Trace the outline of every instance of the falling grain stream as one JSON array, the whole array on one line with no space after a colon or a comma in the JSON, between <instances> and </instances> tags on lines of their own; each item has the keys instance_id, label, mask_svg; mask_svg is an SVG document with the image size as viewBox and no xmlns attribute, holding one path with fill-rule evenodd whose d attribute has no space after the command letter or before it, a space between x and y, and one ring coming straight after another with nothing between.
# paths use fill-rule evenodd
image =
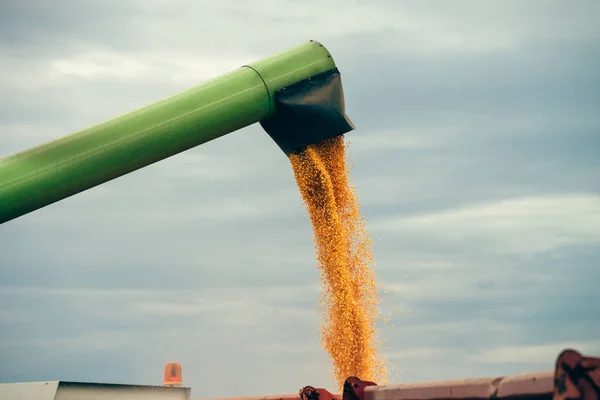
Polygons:
<instances>
[{"instance_id":1,"label":"falling grain stream","mask_svg":"<svg viewBox=\"0 0 600 400\"><path fill-rule=\"evenodd\" d=\"M380 353L381 343L378 337L375 325L378 314L379 296L376 283L371 239L361 215L357 196L349 181L349 167L346 157L346 145L342 135L290 154L290 159L296 180L312 223L318 263L322 278L322 288L320 301L322 316L321 343L331 357L334 378L340 386L349 375L383 384L387 382L387 370L385 361Z\"/></svg>"}]
</instances>

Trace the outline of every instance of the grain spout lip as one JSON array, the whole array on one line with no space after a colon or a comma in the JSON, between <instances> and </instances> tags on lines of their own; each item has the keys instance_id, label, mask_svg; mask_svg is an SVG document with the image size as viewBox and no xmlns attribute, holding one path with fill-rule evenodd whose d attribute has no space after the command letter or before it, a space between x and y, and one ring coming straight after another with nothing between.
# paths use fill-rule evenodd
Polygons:
<instances>
[{"instance_id":1,"label":"grain spout lip","mask_svg":"<svg viewBox=\"0 0 600 400\"><path fill-rule=\"evenodd\" d=\"M287 156L297 150L305 148L310 145L319 143L327 139L342 135L355 129L354 125L345 112L345 104L341 76L337 67L313 76L286 87L281 88L276 94L275 102L276 108L274 114L260 123L265 130Z\"/></svg>"}]
</instances>

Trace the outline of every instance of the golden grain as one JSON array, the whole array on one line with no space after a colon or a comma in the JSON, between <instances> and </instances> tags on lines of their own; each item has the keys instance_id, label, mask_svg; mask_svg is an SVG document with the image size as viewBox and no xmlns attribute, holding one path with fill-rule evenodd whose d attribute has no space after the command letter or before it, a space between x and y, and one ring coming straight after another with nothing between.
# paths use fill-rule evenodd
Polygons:
<instances>
[{"instance_id":1,"label":"golden grain","mask_svg":"<svg viewBox=\"0 0 600 400\"><path fill-rule=\"evenodd\" d=\"M318 263L322 278L322 288L320 302L323 321L321 328L321 343L332 359L334 378L341 388L346 377L353 376L383 384L387 383L387 369L385 360L380 353L381 344L374 324L380 313L378 309L379 297L374 272L372 241L364 223L355 191L349 182L349 168L346 158L346 146L342 135L290 154L290 159L296 180L312 223Z\"/></svg>"}]
</instances>

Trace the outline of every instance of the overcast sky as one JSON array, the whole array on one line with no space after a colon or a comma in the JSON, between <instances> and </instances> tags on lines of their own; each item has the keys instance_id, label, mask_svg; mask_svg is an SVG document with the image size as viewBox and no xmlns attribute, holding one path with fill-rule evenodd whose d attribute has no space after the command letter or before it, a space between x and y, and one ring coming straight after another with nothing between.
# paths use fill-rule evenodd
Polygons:
<instances>
[{"instance_id":1,"label":"overcast sky","mask_svg":"<svg viewBox=\"0 0 600 400\"><path fill-rule=\"evenodd\" d=\"M358 130L348 135L354 167L353 178L374 238L379 282L400 291L383 296L382 310L392 321L381 325L381 336L387 340L386 356L397 366L391 381L404 382L501 375L552 369L558 352L569 345L585 353L600 355L600 45L600 1L580 0L425 1L293 0L166 1L154 0L2 0L0 7L0 158L142 106L263 57L315 38L330 49L342 73L348 113ZM304 385L332 387L327 356L314 336L319 324L317 305L319 281L310 225L286 157L257 124L0 226L0 382L58 380L160 384L165 362L181 361L186 385L193 387L193 397L239 396L297 392Z\"/></svg>"}]
</instances>

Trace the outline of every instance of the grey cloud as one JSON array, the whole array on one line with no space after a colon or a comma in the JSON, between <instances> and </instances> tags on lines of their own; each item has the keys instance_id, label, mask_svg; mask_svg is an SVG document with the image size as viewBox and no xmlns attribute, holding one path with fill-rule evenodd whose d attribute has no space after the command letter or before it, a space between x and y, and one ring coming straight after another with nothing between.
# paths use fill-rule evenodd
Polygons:
<instances>
[{"instance_id":1,"label":"grey cloud","mask_svg":"<svg viewBox=\"0 0 600 400\"><path fill-rule=\"evenodd\" d=\"M148 376L131 370L145 370L144 362L159 365L172 357L186 363L190 382L196 381L195 376L209 378L204 385L209 392L226 394L217 382L227 381L219 369L226 367L230 378L244 379L243 368L250 361L255 368L267 371L271 368L285 368L293 372L294 361L311 359L323 361L323 356L311 343L316 326L315 312L303 312L304 306L294 313L294 295L310 295L312 303L317 289L291 291L287 289L249 289L207 292L199 296L197 291L144 291L139 292L103 290L95 294L86 290L70 291L38 291L34 288L18 292L10 291L6 294L19 300L15 307L27 306L26 301L32 297L44 300L41 311L45 311L43 319L37 322L51 324L62 312L82 316L58 326L42 338L35 330L35 323L21 324L16 327L21 334L18 340L9 333L10 340L2 340L9 352L26 346L49 358L69 353L72 363L89 368L75 371L63 369L66 373L83 380L110 379L111 374L97 373L97 367L93 367L80 357L84 354L100 365L110 365L111 360L97 357L101 353L117 356L117 351L128 358L118 370L129 365L126 376L140 376L139 383L148 382ZM206 307L204 318L185 316L140 313L140 306L149 301L168 306L172 300L179 301L181 306L201 308L203 303ZM148 353L142 337L155 343L155 351ZM242 395L246 384L226 386ZM222 367L205 369L203 360L210 360ZM42 376L33 369L26 376ZM282 358L279 366L269 360ZM156 311L159 307L151 306L148 311ZM293 379L293 373L283 380ZM241 353L247 361L240 360ZM158 320L162 326L155 325Z\"/></svg>"},{"instance_id":2,"label":"grey cloud","mask_svg":"<svg viewBox=\"0 0 600 400\"><path fill-rule=\"evenodd\" d=\"M28 53L34 48L41 51L43 55L51 54L55 55L59 54L69 47L83 41L97 43L99 38L106 37L116 40L120 34L124 36L121 43L126 42L127 33L135 36L135 29L130 23L132 18L135 14L134 2L114 4L100 1L91 1L84 3L67 0L61 0L50 3L36 0L24 1L13 1L9 0L2 3L3 17L2 31L3 42L18 46L18 51Z\"/></svg>"}]
</instances>

